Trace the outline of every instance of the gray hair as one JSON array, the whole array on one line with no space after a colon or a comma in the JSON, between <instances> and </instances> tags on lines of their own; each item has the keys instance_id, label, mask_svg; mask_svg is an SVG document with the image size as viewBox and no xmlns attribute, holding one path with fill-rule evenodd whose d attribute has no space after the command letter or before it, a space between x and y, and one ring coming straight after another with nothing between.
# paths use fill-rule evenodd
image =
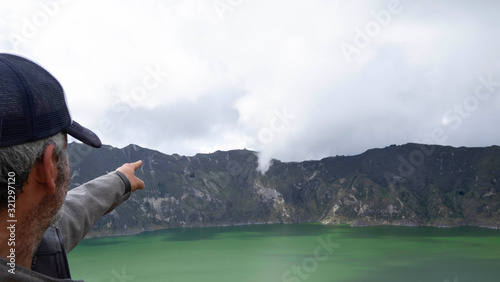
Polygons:
<instances>
[{"instance_id":1,"label":"gray hair","mask_svg":"<svg viewBox=\"0 0 500 282\"><path fill-rule=\"evenodd\" d=\"M0 210L7 207L8 197L8 180L13 175L15 175L15 184L10 186L15 188L15 195L22 193L24 184L27 180L36 162L42 158L46 146L52 143L55 147L55 154L58 158L58 163L57 165L59 172L66 170L67 162L66 137L65 133L61 132L53 136L32 142L6 147L0 147Z\"/></svg>"}]
</instances>

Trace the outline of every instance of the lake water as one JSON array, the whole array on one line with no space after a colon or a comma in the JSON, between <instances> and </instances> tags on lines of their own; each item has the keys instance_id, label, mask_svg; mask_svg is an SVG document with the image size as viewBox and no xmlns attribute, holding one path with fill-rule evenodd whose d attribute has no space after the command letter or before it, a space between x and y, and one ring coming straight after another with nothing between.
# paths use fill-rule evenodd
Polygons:
<instances>
[{"instance_id":1,"label":"lake water","mask_svg":"<svg viewBox=\"0 0 500 282\"><path fill-rule=\"evenodd\" d=\"M366 227L326 226L319 224L262 225L202 228L185 228L169 229L129 236L86 239L68 255L73 278L88 281L218 281L384 281L434 281L438 282L499 281L500 271L500 230L469 227L447 229L428 227L394 227L388 226Z\"/></svg>"}]
</instances>

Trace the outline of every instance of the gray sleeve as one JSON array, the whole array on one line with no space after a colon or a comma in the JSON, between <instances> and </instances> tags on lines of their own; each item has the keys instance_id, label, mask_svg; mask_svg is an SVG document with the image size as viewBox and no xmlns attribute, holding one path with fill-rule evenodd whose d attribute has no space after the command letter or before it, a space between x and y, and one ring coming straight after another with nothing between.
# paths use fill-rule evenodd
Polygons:
<instances>
[{"instance_id":1,"label":"gray sleeve","mask_svg":"<svg viewBox=\"0 0 500 282\"><path fill-rule=\"evenodd\" d=\"M130 197L130 191L120 176L115 172L97 178L78 187L68 192L64 203L61 210L61 217L56 223L63 238L65 250L68 254L85 236L95 223L104 215L110 212Z\"/></svg>"}]
</instances>

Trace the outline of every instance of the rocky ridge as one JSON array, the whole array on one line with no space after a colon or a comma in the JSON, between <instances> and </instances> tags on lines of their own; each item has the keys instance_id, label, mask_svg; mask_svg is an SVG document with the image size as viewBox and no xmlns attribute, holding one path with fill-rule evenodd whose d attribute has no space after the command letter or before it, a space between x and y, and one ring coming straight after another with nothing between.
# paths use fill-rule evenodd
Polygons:
<instances>
[{"instance_id":1,"label":"rocky ridge","mask_svg":"<svg viewBox=\"0 0 500 282\"><path fill-rule=\"evenodd\" d=\"M165 228L275 223L320 222L327 224L349 224L355 226L378 225L431 226L449 227L469 225L496 228L500 225L500 147L471 148L409 144L369 150L362 154L354 156L337 156L314 161L294 162L282 162L275 160L264 176L257 171L257 154L247 150L220 151L192 156L168 155L152 150L133 145L120 149L109 146L97 149L72 142L69 146L72 188L115 169L123 163L141 159L145 162L136 174L146 182L146 189L132 195L130 199L115 210L99 220L88 236L126 235Z\"/></svg>"}]
</instances>

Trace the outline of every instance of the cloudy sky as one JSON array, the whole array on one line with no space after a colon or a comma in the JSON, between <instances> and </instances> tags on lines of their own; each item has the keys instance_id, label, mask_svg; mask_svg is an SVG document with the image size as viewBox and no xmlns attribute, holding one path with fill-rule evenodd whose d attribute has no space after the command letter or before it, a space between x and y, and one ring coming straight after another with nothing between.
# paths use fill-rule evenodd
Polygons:
<instances>
[{"instance_id":1,"label":"cloudy sky","mask_svg":"<svg viewBox=\"0 0 500 282\"><path fill-rule=\"evenodd\" d=\"M245 148L261 152L261 165L264 169L269 159L276 158L285 161L299 161L337 155L355 155L371 148L412 142L458 146L488 146L500 143L498 124L500 103L500 1L437 1L385 0L381 1L267 0L186 0L180 1L84 0L2 0L0 7L0 51L26 56L41 64L57 77L65 89L73 118L97 133L105 144L120 147L133 143L169 154L176 153L184 155Z\"/></svg>"}]
</instances>

